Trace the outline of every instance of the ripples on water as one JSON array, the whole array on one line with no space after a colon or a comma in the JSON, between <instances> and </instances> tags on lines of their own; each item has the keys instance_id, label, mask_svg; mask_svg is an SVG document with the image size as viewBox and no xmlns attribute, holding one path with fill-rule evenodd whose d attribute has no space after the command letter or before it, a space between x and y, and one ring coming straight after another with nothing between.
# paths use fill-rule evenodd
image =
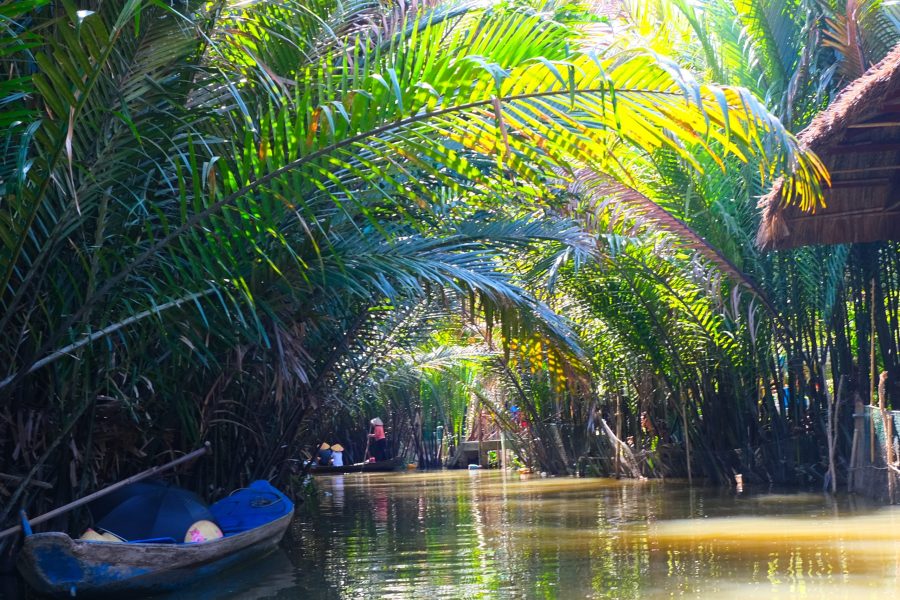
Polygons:
<instances>
[{"instance_id":1,"label":"ripples on water","mask_svg":"<svg viewBox=\"0 0 900 600\"><path fill-rule=\"evenodd\" d=\"M820 494L735 494L726 490L694 489L675 483L556 478L522 480L492 472L361 474L317 478L318 506L296 521L284 554L291 566L290 577L263 584L269 591L255 598L626 598L881 598L896 591L900 575L900 512L892 508L875 508L831 500Z\"/></svg>"},{"instance_id":2,"label":"ripples on water","mask_svg":"<svg viewBox=\"0 0 900 600\"><path fill-rule=\"evenodd\" d=\"M303 507L279 552L242 569L173 597L178 599L233 598L249 599L476 598L849 598L883 598L896 592L900 577L900 510L862 505L847 499L835 501L819 494L735 494L726 490L689 489L685 484L561 478L522 480L492 472L451 472L347 475L316 478L318 506Z\"/></svg>"}]
</instances>

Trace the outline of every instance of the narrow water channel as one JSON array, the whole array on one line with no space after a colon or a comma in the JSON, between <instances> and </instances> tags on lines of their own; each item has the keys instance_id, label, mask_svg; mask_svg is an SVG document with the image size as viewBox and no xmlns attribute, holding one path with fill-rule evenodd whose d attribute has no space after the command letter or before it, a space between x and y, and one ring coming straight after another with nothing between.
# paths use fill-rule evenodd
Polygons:
<instances>
[{"instance_id":1,"label":"narrow water channel","mask_svg":"<svg viewBox=\"0 0 900 600\"><path fill-rule=\"evenodd\" d=\"M779 493L693 488L670 482L619 482L605 479L533 478L525 480L492 472L450 472L318 476L316 506L304 506L278 553L169 598L174 599L238 598L245 599L470 598L853 598L886 598L895 594L900 583L900 509L870 506L845 497L836 501L815 493Z\"/></svg>"},{"instance_id":2,"label":"narrow water channel","mask_svg":"<svg viewBox=\"0 0 900 600\"><path fill-rule=\"evenodd\" d=\"M294 525L284 551L208 588L209 597L337 599L378 598L759 598L883 598L895 594L900 583L900 511L812 493L736 493L727 490L699 489L668 482L624 482L596 479L502 477L498 472L452 472L361 474L316 478L318 506L309 508Z\"/></svg>"}]
</instances>

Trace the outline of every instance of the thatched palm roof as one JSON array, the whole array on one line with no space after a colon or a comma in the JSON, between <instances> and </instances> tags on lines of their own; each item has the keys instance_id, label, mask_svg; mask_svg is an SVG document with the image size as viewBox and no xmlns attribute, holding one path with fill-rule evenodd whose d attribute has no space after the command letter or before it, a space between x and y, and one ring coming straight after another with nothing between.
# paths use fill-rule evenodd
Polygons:
<instances>
[{"instance_id":1,"label":"thatched palm roof","mask_svg":"<svg viewBox=\"0 0 900 600\"><path fill-rule=\"evenodd\" d=\"M900 238L900 44L879 63L844 89L830 106L816 117L798 137L801 144L819 154L831 173L832 186L825 191L826 208L820 208L814 213L805 213L794 207L783 207L781 199L781 181L777 182L772 191L760 200L763 213L757 241L763 248L784 248L808 245L865 242Z\"/></svg>"}]
</instances>

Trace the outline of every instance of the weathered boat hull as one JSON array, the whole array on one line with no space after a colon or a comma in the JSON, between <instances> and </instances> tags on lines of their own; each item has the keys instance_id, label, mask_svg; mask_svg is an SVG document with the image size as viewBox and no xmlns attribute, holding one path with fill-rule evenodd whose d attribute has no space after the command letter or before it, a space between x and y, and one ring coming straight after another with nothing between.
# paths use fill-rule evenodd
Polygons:
<instances>
[{"instance_id":1,"label":"weathered boat hull","mask_svg":"<svg viewBox=\"0 0 900 600\"><path fill-rule=\"evenodd\" d=\"M313 474L340 474L362 472L382 472L395 470L403 466L403 460L399 458L389 460L376 462L357 463L352 465L334 466L317 466L311 467L310 472Z\"/></svg>"},{"instance_id":2,"label":"weathered boat hull","mask_svg":"<svg viewBox=\"0 0 900 600\"><path fill-rule=\"evenodd\" d=\"M237 564L274 550L281 540L290 523L294 511L293 503L265 482L255 482L247 491L248 496L267 494L275 496L280 508L269 521L222 538L205 542L184 544L164 543L118 543L102 541L73 540L70 536L59 532L39 533L26 536L18 561L19 570L28 583L40 593L57 597L122 597L126 595L158 593L185 586Z\"/></svg>"}]
</instances>

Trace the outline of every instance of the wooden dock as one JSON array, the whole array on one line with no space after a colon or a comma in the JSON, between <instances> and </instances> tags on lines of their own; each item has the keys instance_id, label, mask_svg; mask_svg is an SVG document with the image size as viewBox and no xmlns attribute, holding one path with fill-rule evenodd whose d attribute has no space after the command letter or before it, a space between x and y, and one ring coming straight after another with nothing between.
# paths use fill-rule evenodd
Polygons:
<instances>
[{"instance_id":1,"label":"wooden dock","mask_svg":"<svg viewBox=\"0 0 900 600\"><path fill-rule=\"evenodd\" d=\"M500 452L501 448L501 443L499 439L490 439L492 440L474 441L466 441L461 443L457 448L454 455L451 459L448 466L465 468L467 465L476 464L486 467L488 466L488 452L493 451Z\"/></svg>"}]
</instances>

